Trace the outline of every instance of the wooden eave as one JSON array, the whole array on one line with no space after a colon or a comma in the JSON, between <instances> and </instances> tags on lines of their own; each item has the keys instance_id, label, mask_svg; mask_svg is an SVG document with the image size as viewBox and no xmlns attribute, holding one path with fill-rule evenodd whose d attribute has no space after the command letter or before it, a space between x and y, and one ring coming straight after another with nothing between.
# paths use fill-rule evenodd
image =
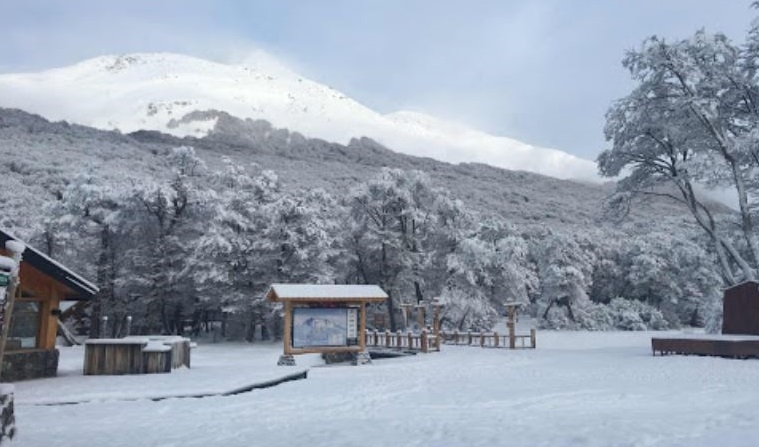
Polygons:
<instances>
[{"instance_id":1,"label":"wooden eave","mask_svg":"<svg viewBox=\"0 0 759 447\"><path fill-rule=\"evenodd\" d=\"M22 290L31 290L35 293L42 292L35 289L34 283L48 283L61 293L60 298L68 300L92 300L99 290L96 286L34 248L26 244L26 249L23 254L20 271ZM0 228L0 254L9 255L3 247L8 240L20 240Z\"/></svg>"}]
</instances>

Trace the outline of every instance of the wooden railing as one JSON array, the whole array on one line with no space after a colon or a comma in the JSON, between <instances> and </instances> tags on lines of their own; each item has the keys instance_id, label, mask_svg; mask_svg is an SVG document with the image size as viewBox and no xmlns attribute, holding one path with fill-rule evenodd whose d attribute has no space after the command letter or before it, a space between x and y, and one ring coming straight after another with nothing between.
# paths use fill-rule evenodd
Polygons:
<instances>
[{"instance_id":1,"label":"wooden railing","mask_svg":"<svg viewBox=\"0 0 759 447\"><path fill-rule=\"evenodd\" d=\"M394 332L386 331L385 332L366 330L366 346L396 350L411 351L417 351L425 353L429 352L440 351L440 347L441 339L433 334L423 331L419 333L408 332L404 333L400 331Z\"/></svg>"},{"instance_id":2,"label":"wooden railing","mask_svg":"<svg viewBox=\"0 0 759 447\"><path fill-rule=\"evenodd\" d=\"M518 335L500 334L496 332L489 333L481 332L462 332L454 331L452 332L440 331L440 337L445 344L499 348L522 349L532 349L536 348L536 333L535 329L531 329L529 335L522 334Z\"/></svg>"}]
</instances>

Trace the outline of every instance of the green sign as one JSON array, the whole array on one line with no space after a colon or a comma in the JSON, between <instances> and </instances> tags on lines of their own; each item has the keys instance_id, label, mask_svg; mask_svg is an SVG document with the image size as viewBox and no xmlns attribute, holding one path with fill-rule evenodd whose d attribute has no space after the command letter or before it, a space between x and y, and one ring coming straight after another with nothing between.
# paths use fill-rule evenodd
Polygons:
<instances>
[{"instance_id":1,"label":"green sign","mask_svg":"<svg viewBox=\"0 0 759 447\"><path fill-rule=\"evenodd\" d=\"M10 281L10 279L8 275L4 273L0 273L0 287L5 287L9 285Z\"/></svg>"}]
</instances>

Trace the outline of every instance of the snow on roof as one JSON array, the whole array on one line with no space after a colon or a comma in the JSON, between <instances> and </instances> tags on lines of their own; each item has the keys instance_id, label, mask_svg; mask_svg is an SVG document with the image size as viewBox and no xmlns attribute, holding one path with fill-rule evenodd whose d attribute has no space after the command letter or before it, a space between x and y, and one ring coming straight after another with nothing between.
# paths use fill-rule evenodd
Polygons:
<instances>
[{"instance_id":1,"label":"snow on roof","mask_svg":"<svg viewBox=\"0 0 759 447\"><path fill-rule=\"evenodd\" d=\"M121 338L115 339L111 338L89 339L85 340L85 345L98 345L102 344L111 345L133 345L137 344L142 345L146 345L149 343L149 339L144 337L137 337L131 338Z\"/></svg>"},{"instance_id":2,"label":"snow on roof","mask_svg":"<svg viewBox=\"0 0 759 447\"><path fill-rule=\"evenodd\" d=\"M723 287L723 290L728 290L736 288L743 286L747 284L752 284L759 285L759 281L748 279L750 280L745 280L739 283L725 287Z\"/></svg>"},{"instance_id":3,"label":"snow on roof","mask_svg":"<svg viewBox=\"0 0 759 447\"><path fill-rule=\"evenodd\" d=\"M171 346L163 344L159 342L151 341L142 350L142 352L167 352L172 350Z\"/></svg>"},{"instance_id":4,"label":"snow on roof","mask_svg":"<svg viewBox=\"0 0 759 447\"><path fill-rule=\"evenodd\" d=\"M672 334L665 332L652 338L657 339L675 339L692 340L729 341L759 341L759 335L741 334L720 334L698 333L688 333L688 332Z\"/></svg>"},{"instance_id":5,"label":"snow on roof","mask_svg":"<svg viewBox=\"0 0 759 447\"><path fill-rule=\"evenodd\" d=\"M16 267L16 262L12 258L4 256L0 256L0 270L11 271L13 271Z\"/></svg>"},{"instance_id":6,"label":"snow on roof","mask_svg":"<svg viewBox=\"0 0 759 447\"><path fill-rule=\"evenodd\" d=\"M97 286L77 274L33 247L26 245L26 249L24 252L22 262L27 262L44 273L63 283L79 294L81 298L90 298L96 294L99 290ZM0 229L0 238L4 241L14 240L21 242L21 240L7 231Z\"/></svg>"},{"instance_id":7,"label":"snow on roof","mask_svg":"<svg viewBox=\"0 0 759 447\"><path fill-rule=\"evenodd\" d=\"M328 285L306 284L272 284L266 295L270 301L287 300L325 300L329 301L338 300L386 300L388 296L386 292L376 285L336 285L332 284Z\"/></svg>"}]
</instances>

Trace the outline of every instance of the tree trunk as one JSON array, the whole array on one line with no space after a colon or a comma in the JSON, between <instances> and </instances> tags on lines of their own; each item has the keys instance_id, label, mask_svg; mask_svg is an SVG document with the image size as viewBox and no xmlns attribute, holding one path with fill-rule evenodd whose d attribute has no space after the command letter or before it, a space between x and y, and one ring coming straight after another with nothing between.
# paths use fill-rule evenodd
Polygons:
<instances>
[{"instance_id":1,"label":"tree trunk","mask_svg":"<svg viewBox=\"0 0 759 447\"><path fill-rule=\"evenodd\" d=\"M418 281L414 281L415 293L417 301L417 304L420 304L423 300L423 296L420 285Z\"/></svg>"},{"instance_id":2,"label":"tree trunk","mask_svg":"<svg viewBox=\"0 0 759 447\"><path fill-rule=\"evenodd\" d=\"M741 228L753 261L753 272L759 267L759 242L756 234L754 230L754 226L752 217L748 202L748 194L742 177L739 168L731 157L728 161L731 167L733 175L736 191L738 195L738 200L741 217ZM747 279L754 279L753 274L752 277Z\"/></svg>"},{"instance_id":3,"label":"tree trunk","mask_svg":"<svg viewBox=\"0 0 759 447\"><path fill-rule=\"evenodd\" d=\"M100 233L100 244L97 265L97 282L100 289L94 300L92 310L90 317L90 327L89 336L95 338L100 337L100 330L101 318L103 314L103 304L111 302L113 291L111 287L111 282L112 276L110 272L111 265L109 254L111 242L109 229L107 225L102 225Z\"/></svg>"},{"instance_id":4,"label":"tree trunk","mask_svg":"<svg viewBox=\"0 0 759 447\"><path fill-rule=\"evenodd\" d=\"M391 332L395 332L397 329L397 325L395 317L395 309L394 300L391 292L388 292L387 308L388 310L388 318Z\"/></svg>"},{"instance_id":5,"label":"tree trunk","mask_svg":"<svg viewBox=\"0 0 759 447\"><path fill-rule=\"evenodd\" d=\"M567 299L566 306L568 311L569 317L572 322L576 322L576 320L571 306L571 302L568 300Z\"/></svg>"},{"instance_id":6,"label":"tree trunk","mask_svg":"<svg viewBox=\"0 0 759 447\"><path fill-rule=\"evenodd\" d=\"M556 300L552 299L549 302L549 304L545 310L543 314L542 319L547 319L548 314L553 305L554 305L555 301Z\"/></svg>"},{"instance_id":7,"label":"tree trunk","mask_svg":"<svg viewBox=\"0 0 759 447\"><path fill-rule=\"evenodd\" d=\"M471 310L471 308L467 308L467 310L458 322L457 327L459 330L463 330L463 327L465 323L466 319L466 318L469 314Z\"/></svg>"}]
</instances>

